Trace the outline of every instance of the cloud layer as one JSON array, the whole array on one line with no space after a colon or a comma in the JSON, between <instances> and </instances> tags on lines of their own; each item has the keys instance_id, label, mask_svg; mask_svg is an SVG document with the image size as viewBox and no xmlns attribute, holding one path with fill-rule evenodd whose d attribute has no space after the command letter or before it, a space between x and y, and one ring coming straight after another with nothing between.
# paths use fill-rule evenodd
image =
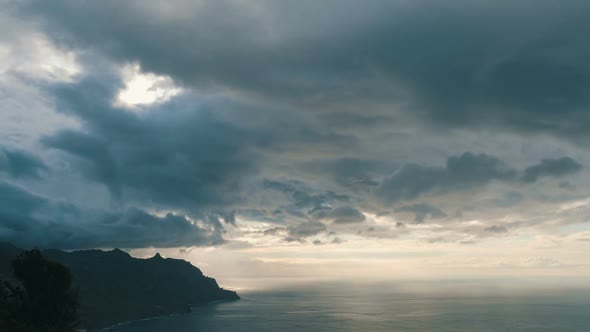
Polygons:
<instances>
[{"instance_id":1,"label":"cloud layer","mask_svg":"<svg viewBox=\"0 0 590 332\"><path fill-rule=\"evenodd\" d=\"M0 69L0 92L7 96L1 104L0 191L5 202L0 211L0 239L20 244L75 248L120 246L129 248L224 245L239 237L243 242L268 241L347 245L346 238L359 237L366 240L411 238L427 243L474 243L486 238L508 236L526 228L541 233L558 231L562 226L580 223L584 211L562 208L586 199L588 154L590 69L587 62L590 48L579 32L588 29L587 3L575 0L559 6L549 1L509 3L468 2L346 1L250 2L236 1L110 1L90 2L29 0L0 6L16 34L0 36L0 43L12 58L33 59L30 66ZM122 91L137 104L120 103ZM34 48L25 41L38 41Z\"/></svg>"}]
</instances>

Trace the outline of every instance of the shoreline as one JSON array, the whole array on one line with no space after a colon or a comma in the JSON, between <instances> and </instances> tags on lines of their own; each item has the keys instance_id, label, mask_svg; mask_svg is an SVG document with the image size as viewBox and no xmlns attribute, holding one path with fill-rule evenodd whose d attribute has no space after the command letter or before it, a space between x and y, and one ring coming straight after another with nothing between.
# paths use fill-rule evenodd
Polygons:
<instances>
[{"instance_id":1,"label":"shoreline","mask_svg":"<svg viewBox=\"0 0 590 332\"><path fill-rule=\"evenodd\" d=\"M117 332L125 326L131 323L147 321L169 317L191 314L193 312L192 309L194 307L200 307L207 306L218 303L229 302L234 302L240 300L240 298L236 299L224 299L214 300L206 303L195 305L188 304L190 311L186 312L181 312L162 315L138 319L134 319L120 322L103 328L95 329L82 329L83 331L94 332Z\"/></svg>"}]
</instances>

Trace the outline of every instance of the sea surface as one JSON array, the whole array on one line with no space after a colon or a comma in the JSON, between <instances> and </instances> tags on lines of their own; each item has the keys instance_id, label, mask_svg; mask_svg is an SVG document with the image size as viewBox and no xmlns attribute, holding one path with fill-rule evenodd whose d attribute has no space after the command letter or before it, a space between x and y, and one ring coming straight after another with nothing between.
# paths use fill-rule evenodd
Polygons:
<instances>
[{"instance_id":1,"label":"sea surface","mask_svg":"<svg viewBox=\"0 0 590 332\"><path fill-rule=\"evenodd\" d=\"M192 313L131 322L114 327L112 331L136 332L257 331L532 331L590 331L590 290L532 289L521 291L517 286L510 289L479 288L472 285L464 289L457 284L432 288L415 285L411 287L376 285L371 286L343 285L326 285L300 287L288 289L260 291L241 291L242 300L235 302L222 302L194 308Z\"/></svg>"}]
</instances>

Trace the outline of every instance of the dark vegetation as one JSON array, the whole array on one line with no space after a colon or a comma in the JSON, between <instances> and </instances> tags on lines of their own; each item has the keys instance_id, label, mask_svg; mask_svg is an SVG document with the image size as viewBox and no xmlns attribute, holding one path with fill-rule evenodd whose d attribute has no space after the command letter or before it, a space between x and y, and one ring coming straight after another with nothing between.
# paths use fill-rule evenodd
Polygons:
<instances>
[{"instance_id":1,"label":"dark vegetation","mask_svg":"<svg viewBox=\"0 0 590 332\"><path fill-rule=\"evenodd\" d=\"M190 311L191 305L199 305L219 300L239 300L237 293L220 288L215 280L206 276L197 268L183 260L163 258L158 254L149 259L136 259L123 251L116 249L111 251L91 250L68 252L53 250L33 251L48 258L45 261L65 267L62 272L68 283L59 284L55 291L61 288L62 294L75 295L69 287L68 268L71 273L71 281L79 295L80 326L91 329L109 326L124 321ZM10 260L22 251L10 245L0 243L0 276L10 277ZM3 298L11 299L2 302L7 308L0 308L3 314L11 314L12 306L19 303L18 298L11 295L16 286L25 283L17 280L3 283L1 289ZM56 302L65 310L68 306L67 296ZM69 317L65 313L60 313L55 317ZM55 331L53 330L31 330L36 331ZM21 331L8 329L9 332ZM60 332L69 330L58 330Z\"/></svg>"},{"instance_id":2,"label":"dark vegetation","mask_svg":"<svg viewBox=\"0 0 590 332\"><path fill-rule=\"evenodd\" d=\"M78 324L78 316L77 309L78 305L77 294L72 287L72 276L69 270L63 265L46 259L39 250L24 250L11 262L13 275L16 282L12 282L5 280L0 280L0 331L13 332L64 332L73 331Z\"/></svg>"}]
</instances>

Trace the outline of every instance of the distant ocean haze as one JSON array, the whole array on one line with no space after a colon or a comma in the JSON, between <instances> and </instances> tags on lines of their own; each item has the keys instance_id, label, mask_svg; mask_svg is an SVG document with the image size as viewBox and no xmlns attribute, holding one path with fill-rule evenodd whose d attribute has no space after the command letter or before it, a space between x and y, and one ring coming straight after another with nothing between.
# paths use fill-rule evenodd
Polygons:
<instances>
[{"instance_id":1,"label":"distant ocean haze","mask_svg":"<svg viewBox=\"0 0 590 332\"><path fill-rule=\"evenodd\" d=\"M193 308L193 313L127 323L114 327L114 331L137 332L152 332L175 331L180 332L209 331L518 331L586 331L590 323L590 289L561 289L553 287L522 288L498 286L491 283L481 284L481 288L476 285L480 282L465 283L465 288L461 290L461 283L447 282L415 282L406 284L408 288L404 289L404 283L390 284L320 284L261 291L241 291L242 300L237 302L221 303Z\"/></svg>"}]
</instances>

